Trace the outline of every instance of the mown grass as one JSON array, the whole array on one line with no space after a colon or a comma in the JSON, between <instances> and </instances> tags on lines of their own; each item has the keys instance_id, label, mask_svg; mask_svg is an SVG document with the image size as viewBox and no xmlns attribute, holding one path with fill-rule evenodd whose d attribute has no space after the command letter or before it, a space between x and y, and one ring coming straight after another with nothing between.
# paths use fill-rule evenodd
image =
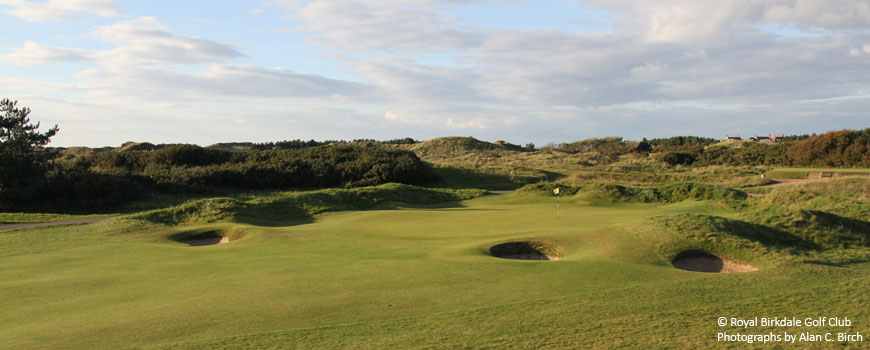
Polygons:
<instances>
[{"instance_id":1,"label":"mown grass","mask_svg":"<svg viewBox=\"0 0 870 350\"><path fill-rule=\"evenodd\" d=\"M821 231L822 237L808 236L800 221L778 221L782 210L801 210L822 215L814 224L841 227L860 239L860 229L848 225L867 212L867 179L845 179L778 187L761 197L746 198L744 192L719 186L687 184L610 191L608 185L592 184L588 188L613 196L590 201L583 194L562 196L557 218L556 199L544 184L537 191L481 196L482 191L443 190L394 185L354 189L272 193L257 196L205 199L95 224L0 231L0 295L13 302L0 307L0 349L240 349L386 349L466 348L470 349L703 348L747 346L715 342L716 332L748 332L741 328L716 326L717 317L792 316L802 318L826 315L853 319L852 328L812 328L812 332L870 332L870 295L870 247L816 239L847 231ZM757 272L724 275L686 272L669 266L673 256L684 250L702 250L743 260L760 268ZM507 241L539 241L559 249L560 261L521 261L493 258L488 249ZM189 248L172 238L217 230L238 234L235 241L218 246ZM753 333L806 331L801 328L757 328Z\"/></svg>"}]
</instances>

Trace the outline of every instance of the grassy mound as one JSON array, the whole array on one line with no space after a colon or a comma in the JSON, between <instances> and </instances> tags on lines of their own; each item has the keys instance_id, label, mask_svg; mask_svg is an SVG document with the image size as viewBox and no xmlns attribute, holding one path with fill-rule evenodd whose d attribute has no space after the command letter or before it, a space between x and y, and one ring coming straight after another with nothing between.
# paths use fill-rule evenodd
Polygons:
<instances>
[{"instance_id":1,"label":"grassy mound","mask_svg":"<svg viewBox=\"0 0 870 350\"><path fill-rule=\"evenodd\" d=\"M145 221L152 223L169 225L211 223L231 218L247 205L242 201L230 198L211 198L191 201L178 205L167 208L154 210L130 216L129 219Z\"/></svg>"},{"instance_id":2,"label":"grassy mound","mask_svg":"<svg viewBox=\"0 0 870 350\"><path fill-rule=\"evenodd\" d=\"M475 198L486 192L482 190L465 190L433 189L401 184L391 183L384 185L351 189L327 189L315 191L282 193L274 196L264 197L246 201L230 198L215 198L192 201L176 206L151 211L131 216L131 219L166 225L193 224L201 224L227 220L237 220L241 218L259 220L281 220L306 218L312 215L328 211L354 210L371 208L381 204L392 203L403 203L419 205L431 204Z\"/></svg>"},{"instance_id":3,"label":"grassy mound","mask_svg":"<svg viewBox=\"0 0 870 350\"><path fill-rule=\"evenodd\" d=\"M654 249L657 255L665 262L669 263L685 252L699 251L751 261L772 253L778 253L817 248L816 245L790 233L762 225L722 217L697 214L680 214L671 216L660 216L652 218L642 225L655 232L654 239L656 241Z\"/></svg>"},{"instance_id":4,"label":"grassy mound","mask_svg":"<svg viewBox=\"0 0 870 350\"><path fill-rule=\"evenodd\" d=\"M417 144L410 149L421 158L445 158L461 156L466 156L470 152L493 151L516 152L521 151L518 146L503 142L494 143L478 140L472 137L443 137L433 139Z\"/></svg>"},{"instance_id":5,"label":"grassy mound","mask_svg":"<svg viewBox=\"0 0 870 350\"><path fill-rule=\"evenodd\" d=\"M793 207L772 206L748 212L742 215L747 221L767 226L777 230L790 233L806 241L826 248L864 246L870 246L870 222L841 216L823 211L802 209Z\"/></svg>"},{"instance_id":6,"label":"grassy mound","mask_svg":"<svg viewBox=\"0 0 870 350\"><path fill-rule=\"evenodd\" d=\"M754 203L765 206L797 206L803 209L820 210L855 219L866 220L870 215L870 178L854 177L844 177L844 178L819 181L809 181L776 188L766 195L753 199Z\"/></svg>"},{"instance_id":7,"label":"grassy mound","mask_svg":"<svg viewBox=\"0 0 870 350\"><path fill-rule=\"evenodd\" d=\"M131 151L155 151L159 147L149 142L140 142L128 141L123 144L118 148L114 150L118 152Z\"/></svg>"},{"instance_id":8,"label":"grassy mound","mask_svg":"<svg viewBox=\"0 0 870 350\"><path fill-rule=\"evenodd\" d=\"M658 187L634 187L604 183L596 183L580 186L568 186L550 183L538 183L522 187L517 191L546 191L550 192L557 187L566 195L579 194L590 197L616 202L653 203L674 203L689 200L706 200L729 201L745 200L748 196L745 192L723 186L692 183L679 183L669 184Z\"/></svg>"},{"instance_id":9,"label":"grassy mound","mask_svg":"<svg viewBox=\"0 0 870 350\"><path fill-rule=\"evenodd\" d=\"M633 202L652 203L656 202L673 203L689 200L717 200L722 201L743 200L749 197L745 192L722 186L693 183L676 183L655 187L632 187L610 184L594 184L582 187L582 192L599 198L617 202Z\"/></svg>"}]
</instances>

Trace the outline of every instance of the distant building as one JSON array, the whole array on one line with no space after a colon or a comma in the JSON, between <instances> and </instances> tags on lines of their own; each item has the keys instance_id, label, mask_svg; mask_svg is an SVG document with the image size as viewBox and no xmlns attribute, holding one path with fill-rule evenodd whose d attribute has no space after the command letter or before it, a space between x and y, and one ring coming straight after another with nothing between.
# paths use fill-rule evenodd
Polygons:
<instances>
[{"instance_id":1,"label":"distant building","mask_svg":"<svg viewBox=\"0 0 870 350\"><path fill-rule=\"evenodd\" d=\"M778 142L784 138L784 134L777 134L775 135L769 134L766 136L760 136L756 135L750 139L754 141L769 141Z\"/></svg>"},{"instance_id":2,"label":"distant building","mask_svg":"<svg viewBox=\"0 0 870 350\"><path fill-rule=\"evenodd\" d=\"M748 140L757 141L755 142L762 141L769 141L778 142L785 138L784 134L775 134L777 135L769 134L766 136L758 136L757 134L752 137L748 138ZM726 134L726 137L721 141L738 141L743 140L739 135L733 137Z\"/></svg>"}]
</instances>

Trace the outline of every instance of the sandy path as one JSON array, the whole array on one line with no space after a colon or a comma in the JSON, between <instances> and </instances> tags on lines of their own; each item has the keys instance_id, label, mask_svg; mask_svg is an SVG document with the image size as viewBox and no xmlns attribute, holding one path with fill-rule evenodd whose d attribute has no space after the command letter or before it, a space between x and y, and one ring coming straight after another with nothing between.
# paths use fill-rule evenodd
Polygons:
<instances>
[{"instance_id":1,"label":"sandy path","mask_svg":"<svg viewBox=\"0 0 870 350\"><path fill-rule=\"evenodd\" d=\"M114 216L107 216L105 217L98 217L82 219L70 220L59 221L40 223L28 223L6 224L0 224L0 230L23 228L33 227L50 226L71 224L88 223L102 221L116 217Z\"/></svg>"}]
</instances>

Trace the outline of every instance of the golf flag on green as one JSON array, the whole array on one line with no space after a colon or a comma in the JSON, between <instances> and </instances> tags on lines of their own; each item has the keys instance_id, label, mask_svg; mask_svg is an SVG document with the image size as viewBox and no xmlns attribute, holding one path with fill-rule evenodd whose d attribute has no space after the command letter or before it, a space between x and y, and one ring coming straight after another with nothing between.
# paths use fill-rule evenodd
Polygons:
<instances>
[{"instance_id":1,"label":"golf flag on green","mask_svg":"<svg viewBox=\"0 0 870 350\"><path fill-rule=\"evenodd\" d=\"M560 188L557 188L553 190L553 192L555 195L559 195L560 191Z\"/></svg>"}]
</instances>

